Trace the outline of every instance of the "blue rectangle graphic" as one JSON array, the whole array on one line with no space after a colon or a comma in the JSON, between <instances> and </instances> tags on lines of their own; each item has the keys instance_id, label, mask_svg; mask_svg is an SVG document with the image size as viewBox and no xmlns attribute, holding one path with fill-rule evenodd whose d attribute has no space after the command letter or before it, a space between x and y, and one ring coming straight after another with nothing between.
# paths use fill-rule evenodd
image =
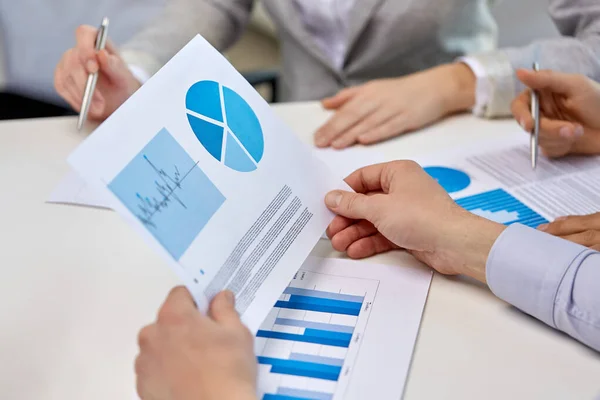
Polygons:
<instances>
[{"instance_id":1,"label":"blue rectangle graphic","mask_svg":"<svg viewBox=\"0 0 600 400\"><path fill-rule=\"evenodd\" d=\"M352 334L347 334L331 332L331 334L337 334L340 336L328 336L324 334L316 334L313 332L302 334L296 334L264 330L259 330L256 336L258 337L276 339L292 341L325 345L348 348L352 337Z\"/></svg>"},{"instance_id":2,"label":"blue rectangle graphic","mask_svg":"<svg viewBox=\"0 0 600 400\"><path fill-rule=\"evenodd\" d=\"M455 200L457 204L467 210L480 216L505 225L510 225L515 223L519 223L530 227L535 228L548 221L522 202L509 193L502 189L495 190Z\"/></svg>"},{"instance_id":3,"label":"blue rectangle graphic","mask_svg":"<svg viewBox=\"0 0 600 400\"><path fill-rule=\"evenodd\" d=\"M332 313L336 314L358 316L360 313L360 309L344 307L340 306L335 306L316 304L301 302L281 301L277 301L274 307L281 308L292 309L310 311L314 311L328 313Z\"/></svg>"},{"instance_id":4,"label":"blue rectangle graphic","mask_svg":"<svg viewBox=\"0 0 600 400\"><path fill-rule=\"evenodd\" d=\"M131 212L143 223L145 227L175 259L179 259L204 227L226 200L223 195L166 129L162 129L129 163L107 186Z\"/></svg>"},{"instance_id":5,"label":"blue rectangle graphic","mask_svg":"<svg viewBox=\"0 0 600 400\"><path fill-rule=\"evenodd\" d=\"M275 324L278 325L300 327L315 329L332 331L335 332L353 333L355 328L351 326L323 323L301 320L282 318L276 318Z\"/></svg>"},{"instance_id":6,"label":"blue rectangle graphic","mask_svg":"<svg viewBox=\"0 0 600 400\"><path fill-rule=\"evenodd\" d=\"M284 395L280 394L265 394L262 399L263 400L312 400L312 399L293 396Z\"/></svg>"},{"instance_id":7,"label":"blue rectangle graphic","mask_svg":"<svg viewBox=\"0 0 600 400\"><path fill-rule=\"evenodd\" d=\"M284 294L296 295L312 297L317 298L322 298L334 300L338 300L354 302L362 303L364 300L364 296L348 295L346 294L327 292L309 289L289 287L284 290Z\"/></svg>"},{"instance_id":8,"label":"blue rectangle graphic","mask_svg":"<svg viewBox=\"0 0 600 400\"><path fill-rule=\"evenodd\" d=\"M257 361L261 364L266 364L271 365L271 372L290 375L315 378L327 380L337 381L341 372L341 367L293 360L289 360L259 356Z\"/></svg>"},{"instance_id":9,"label":"blue rectangle graphic","mask_svg":"<svg viewBox=\"0 0 600 400\"><path fill-rule=\"evenodd\" d=\"M314 400L329 400L333 399L333 395L328 393L307 390L293 389L295 388L278 387L277 394L286 396L290 396L293 398L307 399Z\"/></svg>"}]
</instances>

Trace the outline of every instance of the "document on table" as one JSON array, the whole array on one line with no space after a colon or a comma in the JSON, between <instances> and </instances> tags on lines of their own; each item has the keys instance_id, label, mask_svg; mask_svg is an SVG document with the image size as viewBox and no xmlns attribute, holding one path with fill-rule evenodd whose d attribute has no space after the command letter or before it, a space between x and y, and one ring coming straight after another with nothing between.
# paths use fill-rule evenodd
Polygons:
<instances>
[{"instance_id":1,"label":"document on table","mask_svg":"<svg viewBox=\"0 0 600 400\"><path fill-rule=\"evenodd\" d=\"M429 269L405 265L399 266L382 265L339 259L323 259L310 257L295 275L258 331L255 348L259 363L259 399L331 399L360 400L368 398L383 400L400 399L403 392L432 276Z\"/></svg>"},{"instance_id":2,"label":"document on table","mask_svg":"<svg viewBox=\"0 0 600 400\"><path fill-rule=\"evenodd\" d=\"M476 148L463 150L442 154L434 154L418 161L450 194L462 207L483 217L505 224L519 223L535 228L540 225L561 216L572 215L583 215L598 212L600 208L600 156L590 157L576 156L555 160L551 160L541 157L536 170L532 170L531 165L528 138L521 133L505 141L478 144Z\"/></svg>"},{"instance_id":3,"label":"document on table","mask_svg":"<svg viewBox=\"0 0 600 400\"><path fill-rule=\"evenodd\" d=\"M217 292L227 288L236 294L238 311L251 330L256 331L280 294L306 258L333 217L324 205L324 197L329 190L346 187L273 113L269 106L219 52L198 35L108 119L69 158L70 164L79 175L141 234L155 249L167 259L189 289L202 311Z\"/></svg>"}]
</instances>

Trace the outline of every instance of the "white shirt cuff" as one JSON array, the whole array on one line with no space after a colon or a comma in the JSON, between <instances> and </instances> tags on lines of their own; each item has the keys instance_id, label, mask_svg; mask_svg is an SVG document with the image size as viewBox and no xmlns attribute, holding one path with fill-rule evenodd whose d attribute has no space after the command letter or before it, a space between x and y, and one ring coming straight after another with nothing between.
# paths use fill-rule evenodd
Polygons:
<instances>
[{"instance_id":1,"label":"white shirt cuff","mask_svg":"<svg viewBox=\"0 0 600 400\"><path fill-rule=\"evenodd\" d=\"M457 61L465 64L472 70L476 77L476 82L475 105L472 110L475 115L483 118L492 95L492 88L490 80L484 66L476 59L472 57L460 57Z\"/></svg>"}]
</instances>

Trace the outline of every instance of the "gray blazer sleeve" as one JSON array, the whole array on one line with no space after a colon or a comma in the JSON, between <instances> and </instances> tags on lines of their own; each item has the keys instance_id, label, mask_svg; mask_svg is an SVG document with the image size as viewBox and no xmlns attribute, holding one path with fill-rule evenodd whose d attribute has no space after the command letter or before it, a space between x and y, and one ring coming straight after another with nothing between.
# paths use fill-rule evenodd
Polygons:
<instances>
[{"instance_id":1,"label":"gray blazer sleeve","mask_svg":"<svg viewBox=\"0 0 600 400\"><path fill-rule=\"evenodd\" d=\"M506 229L496 241L488 258L486 273L488 284L495 295L556 329L564 332L600 352L600 253L556 237L516 224Z\"/></svg>"},{"instance_id":2,"label":"gray blazer sleeve","mask_svg":"<svg viewBox=\"0 0 600 400\"><path fill-rule=\"evenodd\" d=\"M549 0L549 14L563 37L536 41L526 47L516 48L507 48L487 53L471 55L482 65L490 79L491 87L490 99L484 111L484 116L490 118L510 115L510 105L515 96L525 87L516 79L515 72L517 68L531 68L534 61L539 61L541 69L551 69L566 72L583 74L596 80L600 80L600 0Z\"/></svg>"},{"instance_id":3,"label":"gray blazer sleeve","mask_svg":"<svg viewBox=\"0 0 600 400\"><path fill-rule=\"evenodd\" d=\"M150 75L154 74L190 40L196 35L200 34L215 47L220 50L224 50L233 44L241 35L248 24L254 0L168 0L161 15L122 47L121 54L127 63L141 68Z\"/></svg>"}]
</instances>

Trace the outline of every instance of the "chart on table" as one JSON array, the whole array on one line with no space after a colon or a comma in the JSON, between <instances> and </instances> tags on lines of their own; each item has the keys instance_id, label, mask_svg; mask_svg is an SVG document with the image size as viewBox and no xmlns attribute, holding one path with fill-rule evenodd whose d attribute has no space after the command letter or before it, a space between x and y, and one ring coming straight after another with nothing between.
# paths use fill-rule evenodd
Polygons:
<instances>
[{"instance_id":1,"label":"chart on table","mask_svg":"<svg viewBox=\"0 0 600 400\"><path fill-rule=\"evenodd\" d=\"M224 202L225 198L222 194L166 129L162 129L128 164L107 186L129 210L175 259L179 259L203 228Z\"/></svg>"},{"instance_id":2,"label":"chart on table","mask_svg":"<svg viewBox=\"0 0 600 400\"><path fill-rule=\"evenodd\" d=\"M507 225L518 223L535 228L540 225L548 222L547 220L528 206L506 191L502 189L498 189L455 200L456 203L467 210L473 213L493 221Z\"/></svg>"},{"instance_id":3,"label":"chart on table","mask_svg":"<svg viewBox=\"0 0 600 400\"><path fill-rule=\"evenodd\" d=\"M259 366L259 384L260 394L264 400L285 400L304 399L327 400L342 397L353 370L353 364L357 357L379 281L367 279L336 276L300 270L277 302L257 334L257 350Z\"/></svg>"},{"instance_id":4,"label":"chart on table","mask_svg":"<svg viewBox=\"0 0 600 400\"><path fill-rule=\"evenodd\" d=\"M264 138L260 122L249 104L235 91L214 81L200 81L191 86L186 95L186 111L189 124L197 139L211 156L233 170L241 172L255 171L264 154Z\"/></svg>"},{"instance_id":5,"label":"chart on table","mask_svg":"<svg viewBox=\"0 0 600 400\"><path fill-rule=\"evenodd\" d=\"M450 194L466 189L471 184L471 180L468 174L460 170L446 167L434 166L430 166L423 169L433 178Z\"/></svg>"}]
</instances>

